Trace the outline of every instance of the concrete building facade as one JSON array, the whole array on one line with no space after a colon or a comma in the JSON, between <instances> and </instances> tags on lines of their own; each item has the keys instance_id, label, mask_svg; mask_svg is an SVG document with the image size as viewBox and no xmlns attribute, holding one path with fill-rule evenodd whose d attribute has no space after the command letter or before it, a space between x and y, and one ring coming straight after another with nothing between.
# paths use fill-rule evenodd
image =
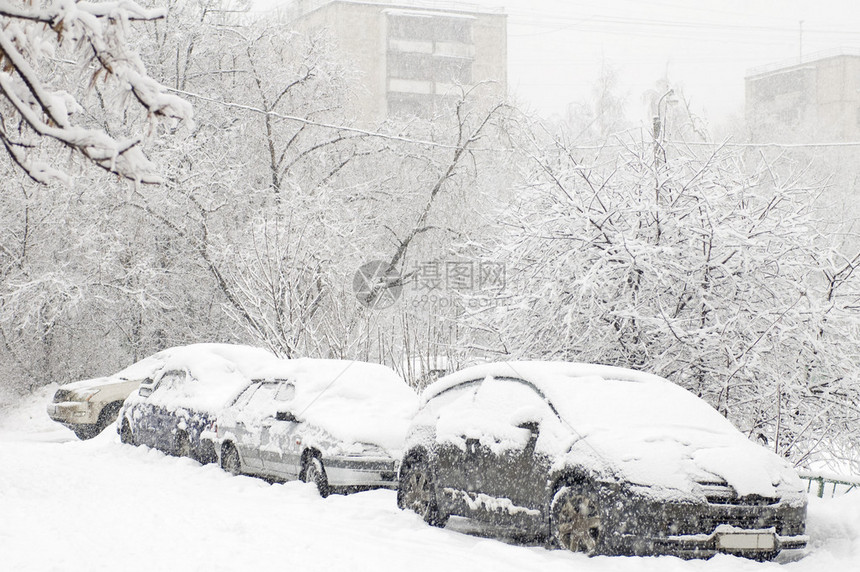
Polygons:
<instances>
[{"instance_id":1,"label":"concrete building facade","mask_svg":"<svg viewBox=\"0 0 860 572\"><path fill-rule=\"evenodd\" d=\"M750 70L745 80L746 121L754 140L761 141L773 139L778 142L821 142L860 141L860 50L853 52L840 50L813 54L802 58Z\"/></svg>"},{"instance_id":2,"label":"concrete building facade","mask_svg":"<svg viewBox=\"0 0 860 572\"><path fill-rule=\"evenodd\" d=\"M364 84L358 94L358 110L363 120L369 123L379 122L390 116L411 115L428 116L443 111L458 100L463 90L481 84L480 92L483 97L503 99L507 90L507 41L506 16L501 9L491 9L464 4L415 0L293 0L286 14L297 28L309 32L325 28L336 40L341 50L360 74Z\"/></svg>"}]
</instances>

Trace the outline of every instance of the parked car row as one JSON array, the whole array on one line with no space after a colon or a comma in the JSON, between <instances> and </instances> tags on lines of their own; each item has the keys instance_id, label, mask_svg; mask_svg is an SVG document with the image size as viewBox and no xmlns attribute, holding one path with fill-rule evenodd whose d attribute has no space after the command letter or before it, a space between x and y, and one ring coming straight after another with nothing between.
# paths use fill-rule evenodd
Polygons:
<instances>
[{"instance_id":1,"label":"parked car row","mask_svg":"<svg viewBox=\"0 0 860 572\"><path fill-rule=\"evenodd\" d=\"M794 469L783 459L746 438L707 403L661 377L616 367L555 362L504 362L474 366L444 377L427 387L419 398L391 368L363 362L307 359L285 360L258 348L221 344L199 344L165 350L107 379L117 382L141 380L122 405L116 424L122 442L148 446L205 463L218 462L225 471L279 481L300 479L315 484L321 495L379 487L396 488L398 507L415 512L429 524L443 527L452 515L465 517L584 554L632 555L673 554L685 557L707 557L721 552L765 560L784 550L805 547L806 493Z\"/></svg>"}]
</instances>

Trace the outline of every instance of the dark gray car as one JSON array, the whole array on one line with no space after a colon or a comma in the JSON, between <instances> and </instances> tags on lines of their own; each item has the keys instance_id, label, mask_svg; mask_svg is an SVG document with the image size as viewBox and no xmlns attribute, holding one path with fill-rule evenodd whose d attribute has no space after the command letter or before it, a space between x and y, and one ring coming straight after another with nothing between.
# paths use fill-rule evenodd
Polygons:
<instances>
[{"instance_id":1,"label":"dark gray car","mask_svg":"<svg viewBox=\"0 0 860 572\"><path fill-rule=\"evenodd\" d=\"M773 558L781 549L805 547L806 496L798 476L784 460L748 440L712 408L685 390L655 376L613 367L560 363L508 362L479 366L445 377L426 389L409 434L400 472L398 506L418 512L428 523L442 527L450 515L460 515L513 529L523 536L542 537L558 546L590 554L672 554L689 557L706 557L721 551L761 559Z\"/></svg>"}]
</instances>

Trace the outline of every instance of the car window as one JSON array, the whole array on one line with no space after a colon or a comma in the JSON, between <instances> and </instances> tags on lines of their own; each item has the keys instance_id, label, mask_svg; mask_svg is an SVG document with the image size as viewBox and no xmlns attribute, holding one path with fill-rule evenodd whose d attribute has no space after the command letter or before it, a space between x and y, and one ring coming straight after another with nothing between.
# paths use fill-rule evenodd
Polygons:
<instances>
[{"instance_id":1,"label":"car window","mask_svg":"<svg viewBox=\"0 0 860 572\"><path fill-rule=\"evenodd\" d=\"M449 430L458 434L457 419L474 407L474 397L481 380L471 380L447 389L429 400L416 416L416 420L424 424L435 425L437 433L443 441L450 440ZM458 437L454 436L455 442Z\"/></svg>"},{"instance_id":2,"label":"car window","mask_svg":"<svg viewBox=\"0 0 860 572\"><path fill-rule=\"evenodd\" d=\"M479 387L475 401L476 406L487 418L493 418L501 424L515 427L529 422L539 422L549 417L555 417L547 402L534 386L522 380L514 378L489 378Z\"/></svg>"},{"instance_id":3,"label":"car window","mask_svg":"<svg viewBox=\"0 0 860 572\"><path fill-rule=\"evenodd\" d=\"M245 405L260 385L259 383L253 383L243 390L236 398L233 403L233 406L241 408Z\"/></svg>"},{"instance_id":4,"label":"car window","mask_svg":"<svg viewBox=\"0 0 860 572\"><path fill-rule=\"evenodd\" d=\"M274 382L265 382L260 384L250 397L242 410L248 415L254 418L259 419L266 417L274 416L277 409L277 404L275 397L281 384Z\"/></svg>"},{"instance_id":5,"label":"car window","mask_svg":"<svg viewBox=\"0 0 860 572\"><path fill-rule=\"evenodd\" d=\"M453 402L463 400L467 401L472 399L481 381L482 380L471 380L452 387L440 393L428 401L426 407L430 409L437 417L441 411Z\"/></svg>"},{"instance_id":6,"label":"car window","mask_svg":"<svg viewBox=\"0 0 860 572\"><path fill-rule=\"evenodd\" d=\"M281 383L275 395L275 399L281 402L290 401L294 399L296 391L294 383L289 382Z\"/></svg>"},{"instance_id":7,"label":"car window","mask_svg":"<svg viewBox=\"0 0 860 572\"><path fill-rule=\"evenodd\" d=\"M544 420L550 420L554 425L556 417L543 397L529 384L521 380L488 377L475 387L475 394L468 400L457 398L443 408L437 422L437 436L443 441L451 442L462 448L469 439L477 439L483 445L498 453L510 449L522 449L528 444L534 433L526 426L534 426L543 432Z\"/></svg>"},{"instance_id":8,"label":"car window","mask_svg":"<svg viewBox=\"0 0 860 572\"><path fill-rule=\"evenodd\" d=\"M188 376L184 370L171 370L166 372L165 372L157 383L156 390L168 391L177 387L184 383Z\"/></svg>"}]
</instances>

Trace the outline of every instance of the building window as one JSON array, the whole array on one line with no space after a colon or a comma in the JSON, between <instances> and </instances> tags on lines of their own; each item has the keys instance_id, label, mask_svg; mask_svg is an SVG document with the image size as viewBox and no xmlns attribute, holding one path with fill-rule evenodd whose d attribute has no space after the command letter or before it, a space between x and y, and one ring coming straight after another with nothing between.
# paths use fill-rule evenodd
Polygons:
<instances>
[{"instance_id":1,"label":"building window","mask_svg":"<svg viewBox=\"0 0 860 572\"><path fill-rule=\"evenodd\" d=\"M465 85L472 82L472 60L467 58L445 57L436 56L432 54L409 52L392 52L388 53L388 78L395 78L415 80L429 80L441 83Z\"/></svg>"},{"instance_id":2,"label":"building window","mask_svg":"<svg viewBox=\"0 0 860 572\"><path fill-rule=\"evenodd\" d=\"M471 34L471 19L420 13L413 14L390 14L388 20L388 34L390 38L414 40L426 40L442 42L472 43Z\"/></svg>"}]
</instances>

